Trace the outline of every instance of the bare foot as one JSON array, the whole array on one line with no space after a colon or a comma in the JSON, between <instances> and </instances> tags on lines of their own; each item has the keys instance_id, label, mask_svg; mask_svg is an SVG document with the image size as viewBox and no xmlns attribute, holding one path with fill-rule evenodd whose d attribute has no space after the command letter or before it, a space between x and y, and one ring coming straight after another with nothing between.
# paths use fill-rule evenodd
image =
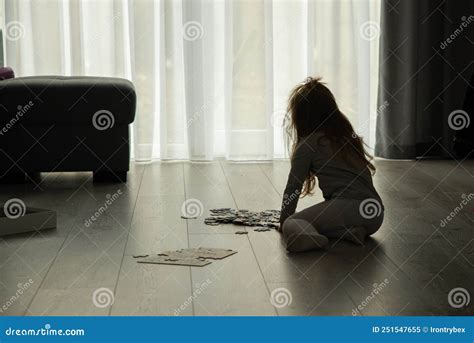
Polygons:
<instances>
[{"instance_id":1,"label":"bare foot","mask_svg":"<svg viewBox=\"0 0 474 343\"><path fill-rule=\"evenodd\" d=\"M287 219L288 223L285 222L283 233L287 246L287 250L290 252L301 252L320 249L328 244L328 239L326 236L319 234L315 228L308 222L304 220L296 219Z\"/></svg>"}]
</instances>

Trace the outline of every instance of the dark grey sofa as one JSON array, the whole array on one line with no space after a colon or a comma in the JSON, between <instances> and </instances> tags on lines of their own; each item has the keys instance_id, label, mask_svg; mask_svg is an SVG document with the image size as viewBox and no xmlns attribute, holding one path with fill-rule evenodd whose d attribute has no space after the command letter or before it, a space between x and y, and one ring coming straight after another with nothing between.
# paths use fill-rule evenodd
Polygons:
<instances>
[{"instance_id":1,"label":"dark grey sofa","mask_svg":"<svg viewBox=\"0 0 474 343\"><path fill-rule=\"evenodd\" d=\"M133 84L127 80L116 78L41 76L39 77L24 77L0 81L0 181L4 182L23 181L28 174L36 174L40 172L79 171L93 171L95 181L125 182L129 168L130 151L129 140L129 125L134 121L136 106L136 95Z\"/></svg>"}]
</instances>

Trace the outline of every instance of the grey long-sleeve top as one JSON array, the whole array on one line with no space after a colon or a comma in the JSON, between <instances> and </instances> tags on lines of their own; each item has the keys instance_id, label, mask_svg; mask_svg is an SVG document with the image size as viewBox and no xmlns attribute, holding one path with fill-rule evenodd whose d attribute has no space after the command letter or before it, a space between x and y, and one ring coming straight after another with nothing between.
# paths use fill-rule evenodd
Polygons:
<instances>
[{"instance_id":1,"label":"grey long-sleeve top","mask_svg":"<svg viewBox=\"0 0 474 343\"><path fill-rule=\"evenodd\" d=\"M298 144L291 161L291 169L284 193L280 221L282 223L295 212L303 184L310 171L314 173L317 177L319 186L325 199L328 200L336 198L359 199L375 198L381 202L380 198L373 185L371 174L369 169L364 166L358 168L340 158L335 157L333 152L326 139L322 137L322 134L314 134Z\"/></svg>"}]
</instances>

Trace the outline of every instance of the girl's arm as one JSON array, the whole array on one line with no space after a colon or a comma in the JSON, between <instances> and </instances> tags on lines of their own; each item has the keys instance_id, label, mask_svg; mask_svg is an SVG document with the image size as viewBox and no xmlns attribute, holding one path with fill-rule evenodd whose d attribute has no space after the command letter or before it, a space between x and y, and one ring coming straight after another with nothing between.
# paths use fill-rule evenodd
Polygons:
<instances>
[{"instance_id":1,"label":"girl's arm","mask_svg":"<svg viewBox=\"0 0 474 343\"><path fill-rule=\"evenodd\" d=\"M311 156L312 148L304 141L298 145L291 162L291 169L288 178L287 184L284 193L281 211L280 222L280 229L287 218L295 213L295 212L303 184L310 171L311 163Z\"/></svg>"}]
</instances>

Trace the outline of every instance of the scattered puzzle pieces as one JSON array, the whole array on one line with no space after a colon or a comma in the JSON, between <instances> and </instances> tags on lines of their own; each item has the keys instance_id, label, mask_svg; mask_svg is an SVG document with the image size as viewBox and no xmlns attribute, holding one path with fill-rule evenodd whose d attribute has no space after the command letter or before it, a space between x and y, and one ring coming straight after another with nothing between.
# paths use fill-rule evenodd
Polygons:
<instances>
[{"instance_id":1,"label":"scattered puzzle pieces","mask_svg":"<svg viewBox=\"0 0 474 343\"><path fill-rule=\"evenodd\" d=\"M182 265L189 266L204 266L212 263L208 259L219 260L237 253L237 252L230 249L206 248L201 247L199 248L190 248L173 251L166 251L153 256L145 255L135 255L141 257L146 257L145 259L137 261L139 263L162 264Z\"/></svg>"},{"instance_id":2,"label":"scattered puzzle pieces","mask_svg":"<svg viewBox=\"0 0 474 343\"><path fill-rule=\"evenodd\" d=\"M211 214L210 217L205 218L205 224L213 226L224 224L232 224L246 226L256 226L266 228L276 228L279 226L280 214L280 210L267 210L259 212L253 212L245 209L237 210L229 208L221 208L210 210ZM254 230L259 232L270 230Z\"/></svg>"}]
</instances>

